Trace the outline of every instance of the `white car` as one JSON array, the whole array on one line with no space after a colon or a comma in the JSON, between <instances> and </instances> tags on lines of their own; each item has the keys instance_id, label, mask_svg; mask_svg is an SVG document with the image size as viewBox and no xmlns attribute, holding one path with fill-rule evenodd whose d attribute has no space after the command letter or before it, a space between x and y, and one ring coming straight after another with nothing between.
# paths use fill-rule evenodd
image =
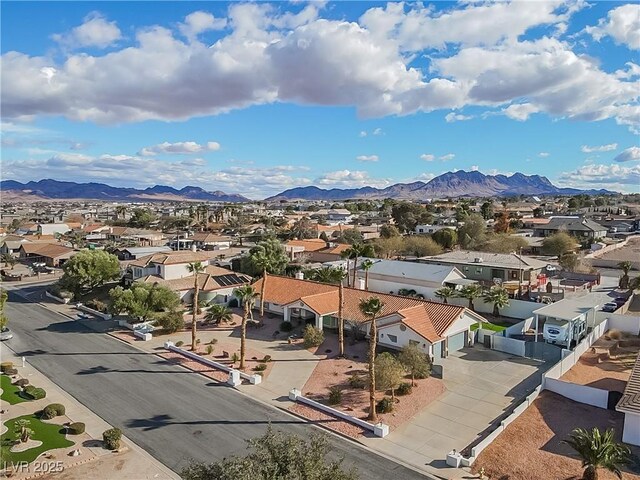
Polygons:
<instances>
[{"instance_id":1,"label":"white car","mask_svg":"<svg viewBox=\"0 0 640 480\"><path fill-rule=\"evenodd\" d=\"M3 327L0 331L0 341L4 341L13 338L13 334L9 328L7 327Z\"/></svg>"}]
</instances>

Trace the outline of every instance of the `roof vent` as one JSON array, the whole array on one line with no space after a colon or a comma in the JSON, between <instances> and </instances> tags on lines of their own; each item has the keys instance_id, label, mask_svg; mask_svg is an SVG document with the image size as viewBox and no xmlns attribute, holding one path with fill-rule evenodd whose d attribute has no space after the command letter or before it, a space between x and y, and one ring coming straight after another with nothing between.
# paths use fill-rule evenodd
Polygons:
<instances>
[{"instance_id":1,"label":"roof vent","mask_svg":"<svg viewBox=\"0 0 640 480\"><path fill-rule=\"evenodd\" d=\"M481 257L475 257L474 259L474 263L481 263L483 262L483 258Z\"/></svg>"}]
</instances>

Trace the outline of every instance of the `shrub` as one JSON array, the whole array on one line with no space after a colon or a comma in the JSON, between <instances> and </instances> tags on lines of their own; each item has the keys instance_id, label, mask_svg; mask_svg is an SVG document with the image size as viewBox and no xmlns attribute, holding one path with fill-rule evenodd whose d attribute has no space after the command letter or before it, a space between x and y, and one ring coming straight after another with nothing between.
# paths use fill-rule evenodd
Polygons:
<instances>
[{"instance_id":1,"label":"shrub","mask_svg":"<svg viewBox=\"0 0 640 480\"><path fill-rule=\"evenodd\" d=\"M265 371L267 367L267 365L263 363L260 363L252 368L253 371L260 372Z\"/></svg>"},{"instance_id":2,"label":"shrub","mask_svg":"<svg viewBox=\"0 0 640 480\"><path fill-rule=\"evenodd\" d=\"M237 363L238 362L240 357L239 356L237 352L234 352L231 356L231 360L233 363Z\"/></svg>"},{"instance_id":3,"label":"shrub","mask_svg":"<svg viewBox=\"0 0 640 480\"><path fill-rule=\"evenodd\" d=\"M3 362L1 363L0 364L0 371L4 374L7 369L13 369L14 367L14 366L13 362Z\"/></svg>"},{"instance_id":4,"label":"shrub","mask_svg":"<svg viewBox=\"0 0 640 480\"><path fill-rule=\"evenodd\" d=\"M207 343L210 345L216 345L218 343L218 339L214 338L213 338Z\"/></svg>"},{"instance_id":5,"label":"shrub","mask_svg":"<svg viewBox=\"0 0 640 480\"><path fill-rule=\"evenodd\" d=\"M107 304L104 302L98 299L92 299L86 302L86 306L93 309L103 313L107 313Z\"/></svg>"},{"instance_id":6,"label":"shrub","mask_svg":"<svg viewBox=\"0 0 640 480\"><path fill-rule=\"evenodd\" d=\"M269 355L265 355L263 359L262 360L263 363L267 363L271 361L272 359L273 358Z\"/></svg>"},{"instance_id":7,"label":"shrub","mask_svg":"<svg viewBox=\"0 0 640 480\"><path fill-rule=\"evenodd\" d=\"M205 351L207 355L211 355L212 354L214 350L214 346L210 344L209 343L206 347Z\"/></svg>"},{"instance_id":8,"label":"shrub","mask_svg":"<svg viewBox=\"0 0 640 480\"><path fill-rule=\"evenodd\" d=\"M388 397L385 397L377 403L376 408L377 413L388 413L392 411L393 409L393 404L392 400Z\"/></svg>"},{"instance_id":9,"label":"shrub","mask_svg":"<svg viewBox=\"0 0 640 480\"><path fill-rule=\"evenodd\" d=\"M292 322L283 321L280 325L280 330L284 332L288 332L292 331L293 327L294 326L290 323Z\"/></svg>"},{"instance_id":10,"label":"shrub","mask_svg":"<svg viewBox=\"0 0 640 480\"><path fill-rule=\"evenodd\" d=\"M304 344L303 342L305 348L316 347L320 346L324 340L324 333L320 330L311 325L306 325L304 332Z\"/></svg>"},{"instance_id":11,"label":"shrub","mask_svg":"<svg viewBox=\"0 0 640 480\"><path fill-rule=\"evenodd\" d=\"M120 446L120 442L122 435L121 430L117 428L113 428L103 432L103 437L104 447L110 450L117 450Z\"/></svg>"},{"instance_id":12,"label":"shrub","mask_svg":"<svg viewBox=\"0 0 640 480\"><path fill-rule=\"evenodd\" d=\"M54 409L58 417L59 416L65 415L66 411L65 406L61 404L57 403L54 403L47 406L53 409Z\"/></svg>"},{"instance_id":13,"label":"shrub","mask_svg":"<svg viewBox=\"0 0 640 480\"><path fill-rule=\"evenodd\" d=\"M61 404L49 404L41 411L40 416L43 419L47 420L55 418L56 416L60 416L65 414L65 407Z\"/></svg>"},{"instance_id":14,"label":"shrub","mask_svg":"<svg viewBox=\"0 0 640 480\"><path fill-rule=\"evenodd\" d=\"M7 368L9 369L5 369L4 373L7 375L11 376L16 375L18 374L18 370L14 368Z\"/></svg>"},{"instance_id":15,"label":"shrub","mask_svg":"<svg viewBox=\"0 0 640 480\"><path fill-rule=\"evenodd\" d=\"M607 334L610 339L615 340L619 340L622 338L622 334L620 330L615 329L611 329Z\"/></svg>"},{"instance_id":16,"label":"shrub","mask_svg":"<svg viewBox=\"0 0 640 480\"><path fill-rule=\"evenodd\" d=\"M180 347L184 345L184 342L183 341L179 341L175 343L175 345L176 347Z\"/></svg>"},{"instance_id":17,"label":"shrub","mask_svg":"<svg viewBox=\"0 0 640 480\"><path fill-rule=\"evenodd\" d=\"M412 384L408 382L403 382L402 381L396 390L397 395L407 395L411 393L412 391Z\"/></svg>"},{"instance_id":18,"label":"shrub","mask_svg":"<svg viewBox=\"0 0 640 480\"><path fill-rule=\"evenodd\" d=\"M172 311L159 314L154 324L161 327L164 333L174 333L180 330L184 329L185 325L184 318L180 312Z\"/></svg>"},{"instance_id":19,"label":"shrub","mask_svg":"<svg viewBox=\"0 0 640 480\"><path fill-rule=\"evenodd\" d=\"M35 400L41 399L46 397L46 393L44 389L35 387L32 385L28 385L24 387L23 392L28 398Z\"/></svg>"},{"instance_id":20,"label":"shrub","mask_svg":"<svg viewBox=\"0 0 640 480\"><path fill-rule=\"evenodd\" d=\"M342 399L342 391L338 386L334 386L329 389L329 393L328 402L331 405L336 405L341 403Z\"/></svg>"},{"instance_id":21,"label":"shrub","mask_svg":"<svg viewBox=\"0 0 640 480\"><path fill-rule=\"evenodd\" d=\"M73 435L77 435L81 434L85 432L85 424L81 422L73 422L75 423L70 423L67 428L68 433Z\"/></svg>"},{"instance_id":22,"label":"shrub","mask_svg":"<svg viewBox=\"0 0 640 480\"><path fill-rule=\"evenodd\" d=\"M364 389L367 384L367 380L364 376L353 373L350 377L348 381L350 386L354 388L363 389Z\"/></svg>"},{"instance_id":23,"label":"shrub","mask_svg":"<svg viewBox=\"0 0 640 480\"><path fill-rule=\"evenodd\" d=\"M201 343L201 339L200 338L196 338L196 342L195 340L196 345L199 345Z\"/></svg>"},{"instance_id":24,"label":"shrub","mask_svg":"<svg viewBox=\"0 0 640 480\"><path fill-rule=\"evenodd\" d=\"M15 381L14 384L15 385L22 388L23 387L27 386L29 384L29 380L27 379L19 379Z\"/></svg>"}]
</instances>

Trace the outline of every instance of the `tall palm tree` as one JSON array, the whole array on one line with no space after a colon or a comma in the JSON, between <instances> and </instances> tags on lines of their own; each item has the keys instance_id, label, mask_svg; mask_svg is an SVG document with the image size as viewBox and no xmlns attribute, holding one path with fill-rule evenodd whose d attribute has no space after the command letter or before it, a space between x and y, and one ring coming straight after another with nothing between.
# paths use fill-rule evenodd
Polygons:
<instances>
[{"instance_id":1,"label":"tall palm tree","mask_svg":"<svg viewBox=\"0 0 640 480\"><path fill-rule=\"evenodd\" d=\"M356 277L357 270L359 257L361 256L364 249L363 245L360 243L353 243L349 248L344 251L343 256L348 259L354 259L353 279L351 283L351 287L355 287Z\"/></svg>"},{"instance_id":2,"label":"tall palm tree","mask_svg":"<svg viewBox=\"0 0 640 480\"><path fill-rule=\"evenodd\" d=\"M436 296L437 297L441 299L442 299L443 303L447 304L448 302L448 298L453 298L456 294L456 293L454 289L450 287L442 287L434 292Z\"/></svg>"},{"instance_id":3,"label":"tall palm tree","mask_svg":"<svg viewBox=\"0 0 640 480\"><path fill-rule=\"evenodd\" d=\"M214 304L210 306L210 307L205 317L205 322L213 322L218 324L223 322L226 323L232 321L232 313L230 309L225 305L221 304Z\"/></svg>"},{"instance_id":4,"label":"tall palm tree","mask_svg":"<svg viewBox=\"0 0 640 480\"><path fill-rule=\"evenodd\" d=\"M369 333L369 393L370 407L369 420L376 423L378 420L376 409L375 388L375 354L377 342L377 331L376 318L381 312L385 304L377 297L371 297L368 299L362 299L358 305L362 314L369 318L371 323Z\"/></svg>"},{"instance_id":5,"label":"tall palm tree","mask_svg":"<svg viewBox=\"0 0 640 480\"><path fill-rule=\"evenodd\" d=\"M365 290L368 290L369 270L374 264L374 262L373 261L369 259L365 259L361 264L361 268L364 270L365 274Z\"/></svg>"},{"instance_id":6,"label":"tall palm tree","mask_svg":"<svg viewBox=\"0 0 640 480\"><path fill-rule=\"evenodd\" d=\"M345 275L349 274L340 268L336 269L341 278L338 283L339 287L339 291L338 322L338 331L339 353L339 357L344 357L344 284L343 286Z\"/></svg>"},{"instance_id":7,"label":"tall palm tree","mask_svg":"<svg viewBox=\"0 0 640 480\"><path fill-rule=\"evenodd\" d=\"M473 301L478 298L482 295L482 287L478 284L473 284L465 286L460 290L456 293L458 297L468 299L468 307L471 311L475 311Z\"/></svg>"},{"instance_id":8,"label":"tall palm tree","mask_svg":"<svg viewBox=\"0 0 640 480\"><path fill-rule=\"evenodd\" d=\"M243 315L241 325L241 337L240 360L240 369L244 369L245 364L246 342L246 336L247 320L249 316L251 308L258 294L251 285L246 285L234 289L233 293L238 299L243 308Z\"/></svg>"},{"instance_id":9,"label":"tall palm tree","mask_svg":"<svg viewBox=\"0 0 640 480\"><path fill-rule=\"evenodd\" d=\"M608 429L603 433L597 428L593 428L591 432L581 428L577 428L571 433L569 439L563 441L569 445L577 452L581 459L583 468L585 468L583 475L583 480L598 480L598 468L604 468L614 473L618 478L622 478L621 466L629 462L631 452L629 448L625 445L615 442L613 429Z\"/></svg>"},{"instance_id":10,"label":"tall palm tree","mask_svg":"<svg viewBox=\"0 0 640 480\"><path fill-rule=\"evenodd\" d=\"M623 275L619 281L619 286L622 290L628 288L629 282L629 272L631 269L632 265L630 261L624 261L617 264L618 267L623 270Z\"/></svg>"},{"instance_id":11,"label":"tall palm tree","mask_svg":"<svg viewBox=\"0 0 640 480\"><path fill-rule=\"evenodd\" d=\"M307 277L311 280L317 281L322 283L337 284L341 284L345 274L344 270L342 268L329 266L321 268L313 269L307 272Z\"/></svg>"},{"instance_id":12,"label":"tall palm tree","mask_svg":"<svg viewBox=\"0 0 640 480\"><path fill-rule=\"evenodd\" d=\"M192 335L191 350L195 351L196 347L197 321L198 306L199 284L199 274L205 271L205 266L201 262L197 261L198 262L192 262L187 265L187 270L194 275L194 287L192 315L192 322L191 331Z\"/></svg>"},{"instance_id":13,"label":"tall palm tree","mask_svg":"<svg viewBox=\"0 0 640 480\"><path fill-rule=\"evenodd\" d=\"M496 318L500 316L500 309L505 307L509 305L509 299L508 295L507 290L500 286L495 286L490 289L484 293L483 297L484 303L493 303L494 307L493 310L493 314Z\"/></svg>"},{"instance_id":14,"label":"tall palm tree","mask_svg":"<svg viewBox=\"0 0 640 480\"><path fill-rule=\"evenodd\" d=\"M115 209L116 216L117 220L122 215L123 220L125 218L126 210L127 210L126 206L122 205L118 205Z\"/></svg>"}]
</instances>

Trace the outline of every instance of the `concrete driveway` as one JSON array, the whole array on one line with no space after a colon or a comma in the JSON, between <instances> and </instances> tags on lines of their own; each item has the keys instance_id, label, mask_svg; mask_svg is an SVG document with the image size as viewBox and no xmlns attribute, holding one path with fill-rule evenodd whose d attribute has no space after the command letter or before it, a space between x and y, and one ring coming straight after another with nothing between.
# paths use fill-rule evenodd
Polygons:
<instances>
[{"instance_id":1,"label":"concrete driveway","mask_svg":"<svg viewBox=\"0 0 640 480\"><path fill-rule=\"evenodd\" d=\"M459 451L473 442L495 422L499 423L506 414L505 410L518 400L528 395L539 383L542 372L547 369L545 364L495 351L477 345L451 354L447 359L438 359L437 364L442 365L446 392L411 420L384 438L386 452L401 458L439 468L443 467L446 453L454 449Z\"/></svg>"}]
</instances>

